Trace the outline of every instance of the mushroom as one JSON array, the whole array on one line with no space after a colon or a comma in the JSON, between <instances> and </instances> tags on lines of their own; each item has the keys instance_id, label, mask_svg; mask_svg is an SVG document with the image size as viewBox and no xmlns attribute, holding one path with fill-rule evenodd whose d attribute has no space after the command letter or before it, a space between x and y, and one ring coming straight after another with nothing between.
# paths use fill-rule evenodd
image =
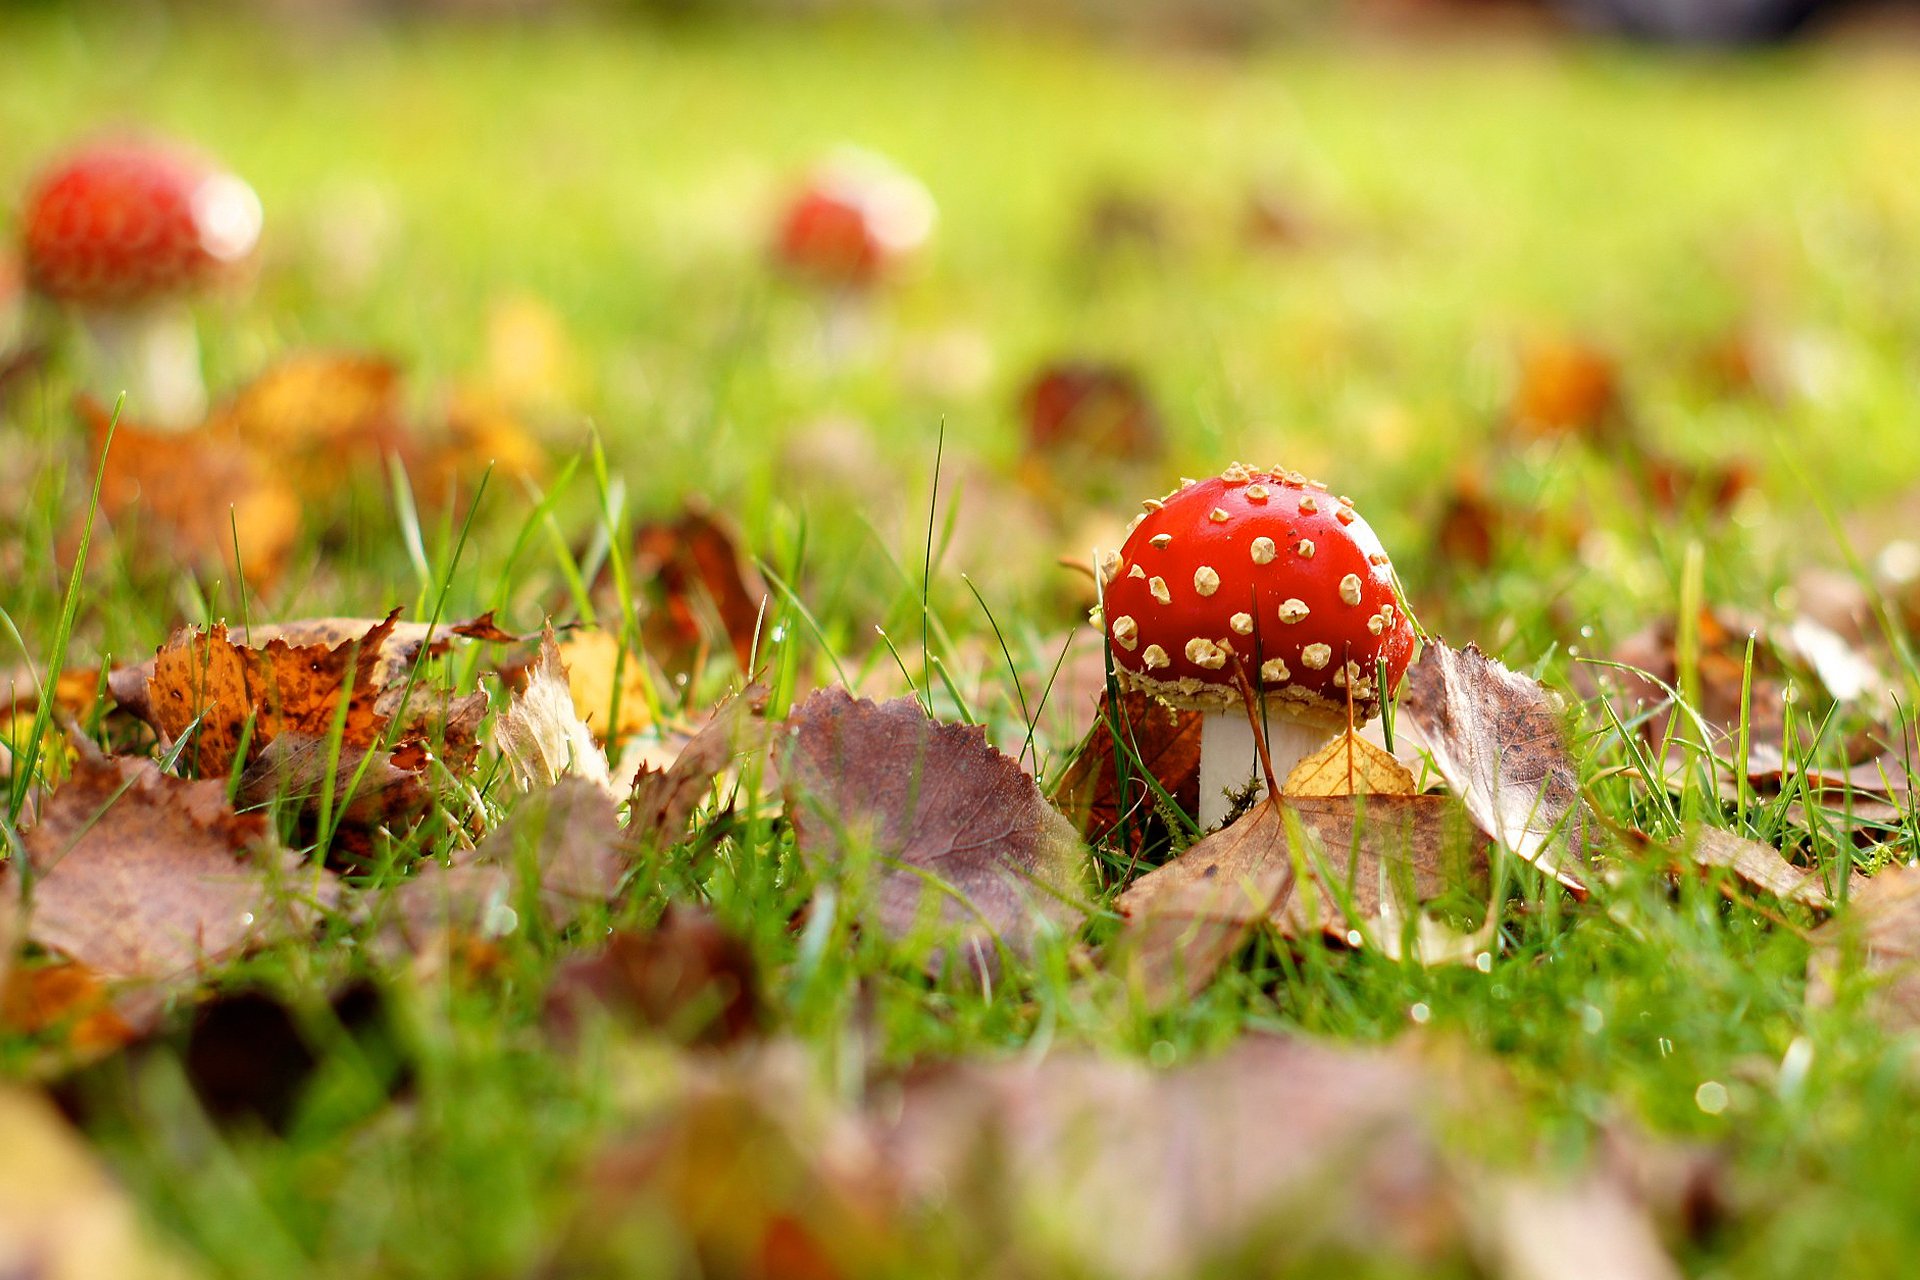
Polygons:
<instances>
[{"instance_id":1,"label":"mushroom","mask_svg":"<svg viewBox=\"0 0 1920 1280\"><path fill-rule=\"evenodd\" d=\"M836 290L858 291L870 288L927 242L936 216L932 197L917 180L880 156L854 149L841 149L820 165L786 208L777 235L778 260L795 275Z\"/></svg>"},{"instance_id":2,"label":"mushroom","mask_svg":"<svg viewBox=\"0 0 1920 1280\"><path fill-rule=\"evenodd\" d=\"M1064 455L1077 462L1096 457L1133 461L1159 452L1162 434L1158 416L1139 377L1123 364L1086 360L1069 360L1049 364L1038 371L1023 391L1021 401L1030 455Z\"/></svg>"},{"instance_id":3,"label":"mushroom","mask_svg":"<svg viewBox=\"0 0 1920 1280\"><path fill-rule=\"evenodd\" d=\"M1188 480L1164 498L1147 500L1121 548L1100 557L1101 605L1094 616L1106 633L1117 680L1169 705L1203 712L1199 820L1208 828L1226 817L1231 798L1257 776L1256 747L1235 676L1236 656L1262 697L1268 750L1279 779L1344 727L1378 715L1383 695L1397 685L1414 650L1415 631L1394 589L1391 567L1376 535L1345 498L1291 470L1260 470L1237 463L1215 478Z\"/></svg>"},{"instance_id":4,"label":"mushroom","mask_svg":"<svg viewBox=\"0 0 1920 1280\"><path fill-rule=\"evenodd\" d=\"M33 292L71 311L88 337L94 367L88 380L100 391L127 392L130 410L148 425L180 427L198 422L206 403L194 324L185 300L234 271L254 250L262 225L261 203L246 182L191 151L161 142L114 142L84 148L43 174L29 199L22 219L24 267Z\"/></svg>"}]
</instances>

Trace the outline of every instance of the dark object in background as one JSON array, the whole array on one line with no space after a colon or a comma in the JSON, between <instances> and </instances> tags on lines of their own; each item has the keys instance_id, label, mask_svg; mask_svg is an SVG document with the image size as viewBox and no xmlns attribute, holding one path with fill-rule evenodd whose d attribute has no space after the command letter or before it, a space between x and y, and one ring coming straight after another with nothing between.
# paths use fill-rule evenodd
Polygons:
<instances>
[{"instance_id":1,"label":"dark object in background","mask_svg":"<svg viewBox=\"0 0 1920 1280\"><path fill-rule=\"evenodd\" d=\"M1710 46L1732 46L1783 41L1797 35L1826 4L1824 0L1553 0L1553 5L1582 27L1655 43Z\"/></svg>"},{"instance_id":2,"label":"dark object in background","mask_svg":"<svg viewBox=\"0 0 1920 1280\"><path fill-rule=\"evenodd\" d=\"M224 1124L251 1118L277 1134L285 1131L329 1050L316 1043L305 1018L265 992L244 992L219 998L198 1010L181 1052L188 1080L210 1117ZM365 1067L382 1075L388 1094L403 1086L405 1074L386 1028L382 997L373 985L356 982L330 1000L330 1014L343 1038L350 1039Z\"/></svg>"},{"instance_id":3,"label":"dark object in background","mask_svg":"<svg viewBox=\"0 0 1920 1280\"><path fill-rule=\"evenodd\" d=\"M1065 455L1134 460L1155 456L1160 452L1162 432L1159 419L1140 379L1123 364L1071 359L1044 366L1023 390L1020 403L1030 453L1047 456Z\"/></svg>"}]
</instances>

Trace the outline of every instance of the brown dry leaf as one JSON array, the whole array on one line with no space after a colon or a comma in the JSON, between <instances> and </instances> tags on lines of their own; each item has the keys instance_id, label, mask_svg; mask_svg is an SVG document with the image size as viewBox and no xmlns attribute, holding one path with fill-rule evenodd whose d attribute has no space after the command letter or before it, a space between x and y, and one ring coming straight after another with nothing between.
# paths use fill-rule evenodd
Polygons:
<instances>
[{"instance_id":1,"label":"brown dry leaf","mask_svg":"<svg viewBox=\"0 0 1920 1280\"><path fill-rule=\"evenodd\" d=\"M1126 798L1121 797L1112 736L1108 725L1107 702L1103 695L1093 726L1052 796L1090 843L1098 843L1124 827L1126 812L1152 812L1153 796L1142 779L1132 777ZM1187 813L1197 812L1199 797L1199 767L1202 713L1168 708L1145 693L1124 692L1119 719L1140 763Z\"/></svg>"},{"instance_id":2,"label":"brown dry leaf","mask_svg":"<svg viewBox=\"0 0 1920 1280\"><path fill-rule=\"evenodd\" d=\"M1527 436L1541 437L1574 434L1598 440L1615 439L1625 426L1618 365L1612 357L1596 348L1563 338L1533 342L1522 352L1518 382L1510 415L1513 426Z\"/></svg>"},{"instance_id":3,"label":"brown dry leaf","mask_svg":"<svg viewBox=\"0 0 1920 1280\"><path fill-rule=\"evenodd\" d=\"M1441 945L1452 940L1422 916L1419 904L1485 878L1484 849L1467 836L1456 802L1448 796L1385 795L1289 797L1282 803L1263 802L1228 827L1198 842L1184 854L1135 881L1115 903L1130 923L1118 946L1151 1007L1205 986L1224 959L1252 929L1265 923L1293 940L1322 935L1349 945L1370 945L1396 955L1404 945L1425 962L1458 961L1485 947L1478 942L1462 957Z\"/></svg>"},{"instance_id":4,"label":"brown dry leaf","mask_svg":"<svg viewBox=\"0 0 1920 1280\"><path fill-rule=\"evenodd\" d=\"M343 471L357 467L378 470L388 455L406 452L408 436L401 369L392 359L369 353L306 352L287 356L258 375L209 417L208 428L230 435L279 473L289 476L306 501L324 503L338 499Z\"/></svg>"},{"instance_id":5,"label":"brown dry leaf","mask_svg":"<svg viewBox=\"0 0 1920 1280\"><path fill-rule=\"evenodd\" d=\"M87 756L77 759L72 779L56 790L24 842L33 869L27 937L88 967L103 978L175 979L205 969L273 939L302 931L338 900L339 884L331 874L275 847L263 817L233 813L220 781L188 782L162 774L151 761ZM9 901L21 895L18 875L0 871L0 886Z\"/></svg>"},{"instance_id":6,"label":"brown dry leaf","mask_svg":"<svg viewBox=\"0 0 1920 1280\"><path fill-rule=\"evenodd\" d=\"M54 682L53 697L56 709L83 720L93 709L101 696L101 670L96 667L63 670ZM39 707L41 686L36 671L21 667L0 677L0 723L12 716L31 716Z\"/></svg>"},{"instance_id":7,"label":"brown dry leaf","mask_svg":"<svg viewBox=\"0 0 1920 1280\"><path fill-rule=\"evenodd\" d=\"M437 656L450 651L454 638L493 643L517 643L527 638L499 629L490 611L463 622L433 626L426 623L398 621L394 613L385 618L330 617L243 626L228 637L240 646L264 648L276 640L298 651L317 645L337 649L344 645L360 644L363 660L355 663L356 683L364 665L365 677L380 693L375 709L389 718L398 712L411 668L422 656ZM143 720L154 723L148 692L157 661L150 659L142 664L114 667L108 677L109 690L121 707ZM412 694L416 705L428 696L417 684Z\"/></svg>"},{"instance_id":8,"label":"brown dry leaf","mask_svg":"<svg viewBox=\"0 0 1920 1280\"><path fill-rule=\"evenodd\" d=\"M0 1132L6 1135L0 1146L0 1274L36 1280L186 1280L195 1272L170 1252L143 1224L131 1200L96 1161L81 1138L44 1097L10 1084L0 1084Z\"/></svg>"},{"instance_id":9,"label":"brown dry leaf","mask_svg":"<svg viewBox=\"0 0 1920 1280\"><path fill-rule=\"evenodd\" d=\"M621 831L613 801L596 782L571 776L532 793L476 849L457 855L451 863L426 862L411 879L395 888L384 906L392 912L382 932L381 946L389 952L423 952L451 935L483 939L497 938L520 928L520 914L536 903L549 926L563 928L594 904L608 902L616 895L632 863L631 842Z\"/></svg>"},{"instance_id":10,"label":"brown dry leaf","mask_svg":"<svg viewBox=\"0 0 1920 1280\"><path fill-rule=\"evenodd\" d=\"M750 666L768 590L755 569L739 554L734 536L715 515L692 505L675 519L648 523L635 531L633 577L655 604L642 635L650 645L657 640L667 649L660 660L671 668L684 669L692 661L689 655L704 656L717 623L718 636L729 646L743 672Z\"/></svg>"},{"instance_id":11,"label":"brown dry leaf","mask_svg":"<svg viewBox=\"0 0 1920 1280\"><path fill-rule=\"evenodd\" d=\"M1229 1261L1260 1258L1264 1269L1342 1249L1429 1263L1452 1244L1459 1229L1453 1186L1432 1128L1444 1097L1440 1082L1409 1061L1377 1050L1340 1049L1297 1039L1251 1035L1216 1058L1157 1074L1136 1063L1057 1053L1037 1062L956 1063L908 1080L878 1122L884 1157L916 1200L940 1204L970 1227L967 1241L977 1249L1053 1261L1040 1271L1139 1278L1212 1274Z\"/></svg>"},{"instance_id":12,"label":"brown dry leaf","mask_svg":"<svg viewBox=\"0 0 1920 1280\"><path fill-rule=\"evenodd\" d=\"M669 767L662 769L644 764L634 780L628 829L642 847L663 848L684 838L692 815L715 781L741 753L765 745L766 727L760 716L769 695L765 685L756 684L719 705L705 726L689 741Z\"/></svg>"},{"instance_id":13,"label":"brown dry leaf","mask_svg":"<svg viewBox=\"0 0 1920 1280\"><path fill-rule=\"evenodd\" d=\"M481 477L491 470L496 481L544 483L549 469L546 450L522 420L493 396L456 390L447 403L443 433L416 456L413 465L418 491L430 502L448 501L459 492L474 492Z\"/></svg>"},{"instance_id":14,"label":"brown dry leaf","mask_svg":"<svg viewBox=\"0 0 1920 1280\"><path fill-rule=\"evenodd\" d=\"M650 727L652 720L649 682L642 656L628 651L614 635L600 628L581 627L568 632L558 641L560 657L567 670L576 714L593 729L595 737L613 753L623 740Z\"/></svg>"},{"instance_id":15,"label":"brown dry leaf","mask_svg":"<svg viewBox=\"0 0 1920 1280\"><path fill-rule=\"evenodd\" d=\"M1745 883L1780 900L1823 911L1831 909L1832 903L1817 874L1791 865L1777 849L1706 824L1699 824L1693 831L1688 849L1690 857L1698 866L1727 869Z\"/></svg>"},{"instance_id":16,"label":"brown dry leaf","mask_svg":"<svg viewBox=\"0 0 1920 1280\"><path fill-rule=\"evenodd\" d=\"M607 756L575 709L569 676L550 624L544 631L538 658L528 669L525 688L515 693L507 710L494 726L495 743L506 759L516 784L524 791L552 785L564 777L582 778L611 795L616 793Z\"/></svg>"},{"instance_id":17,"label":"brown dry leaf","mask_svg":"<svg viewBox=\"0 0 1920 1280\"><path fill-rule=\"evenodd\" d=\"M1484 832L1511 851L1578 892L1586 889L1578 869L1584 862L1589 826L1576 768L1569 753L1559 699L1537 681L1513 672L1472 645L1462 652L1435 640L1408 674L1401 707L1440 774Z\"/></svg>"},{"instance_id":18,"label":"brown dry leaf","mask_svg":"<svg viewBox=\"0 0 1920 1280\"><path fill-rule=\"evenodd\" d=\"M651 1224L654 1249L663 1233L694 1275L772 1280L835 1280L846 1277L914 1274L916 1270L899 1239L898 1205L858 1118L831 1104L797 1046L777 1043L726 1056L704 1055L640 1134L611 1146L592 1163L578 1205L580 1220L561 1248L564 1274L602 1275L630 1270L631 1252L599 1256L599 1245L640 1223Z\"/></svg>"},{"instance_id":19,"label":"brown dry leaf","mask_svg":"<svg viewBox=\"0 0 1920 1280\"><path fill-rule=\"evenodd\" d=\"M957 934L970 960L991 965L997 943L1020 957L1028 954L1042 927L1073 928L1081 918L1088 859L1070 824L1049 806L1030 776L986 742L983 728L933 722L911 698L876 704L833 688L816 692L788 718L783 764L789 813L800 850L817 868L835 867L867 851L877 856L874 909L879 929L897 942L932 920Z\"/></svg>"},{"instance_id":20,"label":"brown dry leaf","mask_svg":"<svg viewBox=\"0 0 1920 1280\"><path fill-rule=\"evenodd\" d=\"M143 1031L146 1020L117 1008L107 984L89 967L69 961L17 966L0 981L0 1030L56 1043L64 1063L86 1062L128 1044Z\"/></svg>"},{"instance_id":21,"label":"brown dry leaf","mask_svg":"<svg viewBox=\"0 0 1920 1280\"><path fill-rule=\"evenodd\" d=\"M1392 755L1348 729L1296 764L1281 786L1286 797L1322 797L1367 794L1414 795L1417 789L1412 773Z\"/></svg>"},{"instance_id":22,"label":"brown dry leaf","mask_svg":"<svg viewBox=\"0 0 1920 1280\"><path fill-rule=\"evenodd\" d=\"M170 570L177 564L204 571L233 571L236 543L245 578L258 586L276 579L299 535L302 519L299 498L284 478L245 449L231 431L213 426L186 432L152 432L124 419L114 430L101 481L99 513L117 531L122 553ZM90 398L82 398L79 411L92 432L95 457L106 446L111 414Z\"/></svg>"},{"instance_id":23,"label":"brown dry leaf","mask_svg":"<svg viewBox=\"0 0 1920 1280\"><path fill-rule=\"evenodd\" d=\"M546 1022L563 1036L572 1037L589 1010L604 1010L643 1028L662 1030L677 1040L708 1046L730 1045L754 1037L766 1019L753 953L745 942L726 929L704 908L672 905L650 932L616 932L599 954L571 959L558 971L547 997Z\"/></svg>"},{"instance_id":24,"label":"brown dry leaf","mask_svg":"<svg viewBox=\"0 0 1920 1280\"><path fill-rule=\"evenodd\" d=\"M1841 979L1856 973L1873 984L1868 1003L1885 1027L1898 1034L1920 1026L1920 866L1894 866L1854 884L1846 908L1815 931L1808 961L1808 1000L1818 1008L1832 1004Z\"/></svg>"}]
</instances>

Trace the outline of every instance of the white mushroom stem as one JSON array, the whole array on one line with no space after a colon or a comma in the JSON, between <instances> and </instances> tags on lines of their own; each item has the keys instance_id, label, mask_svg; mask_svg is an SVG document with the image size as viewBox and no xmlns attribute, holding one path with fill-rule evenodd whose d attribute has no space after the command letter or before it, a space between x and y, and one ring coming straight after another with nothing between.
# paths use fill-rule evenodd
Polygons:
<instances>
[{"instance_id":1,"label":"white mushroom stem","mask_svg":"<svg viewBox=\"0 0 1920 1280\"><path fill-rule=\"evenodd\" d=\"M1214 828L1226 818L1234 797L1244 793L1251 782L1265 792L1265 778L1259 762L1255 738L1244 709L1238 705L1226 710L1207 710L1203 716L1200 767L1199 823L1203 831ZM1283 784L1294 766L1325 744L1334 735L1326 729L1274 712L1269 712L1263 725L1276 781Z\"/></svg>"},{"instance_id":2,"label":"white mushroom stem","mask_svg":"<svg viewBox=\"0 0 1920 1280\"><path fill-rule=\"evenodd\" d=\"M125 418L148 427L184 430L199 424L204 418L207 401L193 316L185 304L169 301L119 308L88 309L79 315L89 346L87 384L110 403L126 392Z\"/></svg>"}]
</instances>

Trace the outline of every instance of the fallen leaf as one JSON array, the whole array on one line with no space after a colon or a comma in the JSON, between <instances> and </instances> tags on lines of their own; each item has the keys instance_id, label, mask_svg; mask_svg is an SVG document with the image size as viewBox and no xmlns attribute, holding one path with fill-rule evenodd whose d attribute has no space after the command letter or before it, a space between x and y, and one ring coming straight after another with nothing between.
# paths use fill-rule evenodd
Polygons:
<instances>
[{"instance_id":1,"label":"fallen leaf","mask_svg":"<svg viewBox=\"0 0 1920 1280\"><path fill-rule=\"evenodd\" d=\"M788 809L801 853L818 869L835 867L868 850L877 857L873 899L877 924L897 942L932 920L957 935L970 962L992 966L996 943L1024 958L1043 927L1071 928L1080 918L1088 860L1069 823L1048 805L1030 776L986 742L983 728L933 722L911 698L876 704L834 688L816 692L788 718L784 769Z\"/></svg>"},{"instance_id":2,"label":"fallen leaf","mask_svg":"<svg viewBox=\"0 0 1920 1280\"><path fill-rule=\"evenodd\" d=\"M662 661L672 669L686 669L703 656L716 629L744 672L750 667L769 590L738 551L734 537L716 516L698 507L690 507L675 518L642 525L634 535L633 577L654 604L641 631L646 643L663 645Z\"/></svg>"},{"instance_id":3,"label":"fallen leaf","mask_svg":"<svg viewBox=\"0 0 1920 1280\"><path fill-rule=\"evenodd\" d=\"M1777 849L1706 824L1699 824L1692 831L1687 853L1698 866L1727 869L1748 885L1767 893L1783 902L1795 903L1823 911L1831 908L1832 903L1817 874L1791 865Z\"/></svg>"},{"instance_id":4,"label":"fallen leaf","mask_svg":"<svg viewBox=\"0 0 1920 1280\"><path fill-rule=\"evenodd\" d=\"M53 687L54 704L57 709L82 720L93 710L101 696L101 672L97 667L87 668L70 668L58 674ZM38 673L23 667L0 677L0 723L13 716L31 716L39 707L42 687Z\"/></svg>"},{"instance_id":5,"label":"fallen leaf","mask_svg":"<svg viewBox=\"0 0 1920 1280\"><path fill-rule=\"evenodd\" d=\"M288 355L262 372L210 415L207 429L235 439L279 473L290 478L305 502L336 503L342 491L341 475L357 467L379 476L389 454L404 454L409 446L402 376L399 364L383 356L366 353L305 352Z\"/></svg>"},{"instance_id":6,"label":"fallen leaf","mask_svg":"<svg viewBox=\"0 0 1920 1280\"><path fill-rule=\"evenodd\" d=\"M506 404L538 409L559 407L575 402L583 379L583 366L561 315L548 303L534 295L520 294L496 300L489 306L486 319L485 386Z\"/></svg>"},{"instance_id":7,"label":"fallen leaf","mask_svg":"<svg viewBox=\"0 0 1920 1280\"><path fill-rule=\"evenodd\" d=\"M204 427L184 432L154 432L124 419L113 430L101 477L99 514L112 529L122 556L171 573L177 565L203 571L233 572L236 549L246 580L257 585L271 583L280 573L299 536L302 522L300 503L292 486L242 446L229 430ZM95 457L107 446L111 414L90 398L81 398L80 411L93 436Z\"/></svg>"},{"instance_id":8,"label":"fallen leaf","mask_svg":"<svg viewBox=\"0 0 1920 1280\"><path fill-rule=\"evenodd\" d=\"M1286 797L1324 797L1369 794L1414 795L1417 789L1412 773L1392 755L1348 729L1296 764L1281 786Z\"/></svg>"},{"instance_id":9,"label":"fallen leaf","mask_svg":"<svg viewBox=\"0 0 1920 1280\"><path fill-rule=\"evenodd\" d=\"M665 770L644 764L636 776L629 809L629 830L640 845L651 848L667 847L683 838L696 807L709 791L717 777L744 751L765 740L765 724L759 718L769 694L765 686L757 684L723 702Z\"/></svg>"},{"instance_id":10,"label":"fallen leaf","mask_svg":"<svg viewBox=\"0 0 1920 1280\"><path fill-rule=\"evenodd\" d=\"M1294 940L1317 936L1397 954L1410 931L1410 950L1425 962L1460 961L1462 956L1435 952L1443 936L1422 927L1421 904L1485 879L1484 851L1467 833L1450 796L1383 795L1298 797L1260 803L1239 819L1133 883L1114 904L1129 922L1115 953L1130 965L1150 1008L1204 987L1222 962L1251 930L1263 924Z\"/></svg>"},{"instance_id":11,"label":"fallen leaf","mask_svg":"<svg viewBox=\"0 0 1920 1280\"><path fill-rule=\"evenodd\" d=\"M89 967L68 960L15 967L0 984L0 1027L14 1034L52 1042L59 1052L62 1065L85 1063L133 1041L143 1029L117 1007L107 983Z\"/></svg>"},{"instance_id":12,"label":"fallen leaf","mask_svg":"<svg viewBox=\"0 0 1920 1280\"><path fill-rule=\"evenodd\" d=\"M1614 359L1599 349L1566 339L1536 341L1523 349L1510 417L1513 425L1524 435L1539 437L1573 434L1599 440L1616 439L1625 424L1618 366Z\"/></svg>"},{"instance_id":13,"label":"fallen leaf","mask_svg":"<svg viewBox=\"0 0 1920 1280\"><path fill-rule=\"evenodd\" d=\"M491 470L497 481L544 484L549 468L546 450L520 417L492 395L457 391L447 401L442 432L417 450L411 465L419 492L431 502L451 502L458 493L477 491L479 479Z\"/></svg>"},{"instance_id":14,"label":"fallen leaf","mask_svg":"<svg viewBox=\"0 0 1920 1280\"><path fill-rule=\"evenodd\" d=\"M339 899L334 876L274 846L263 817L232 812L220 781L188 782L163 774L150 761L82 755L70 780L57 789L23 840L33 873L29 903L28 938L79 963L103 978L175 979L201 971L258 945L305 930ZM0 887L9 901L23 894L16 869L0 869Z\"/></svg>"},{"instance_id":15,"label":"fallen leaf","mask_svg":"<svg viewBox=\"0 0 1920 1280\"><path fill-rule=\"evenodd\" d=\"M390 952L422 952L453 934L489 940L520 928L522 913L535 906L551 928L565 928L590 907L614 899L633 864L631 839L621 830L613 801L595 780L568 776L527 796L475 849L456 855L450 863L425 862L412 878L395 887L382 907L388 912L381 941Z\"/></svg>"},{"instance_id":16,"label":"fallen leaf","mask_svg":"<svg viewBox=\"0 0 1920 1280\"><path fill-rule=\"evenodd\" d=\"M1584 861L1588 822L1576 768L1568 750L1559 700L1537 681L1511 671L1472 645L1460 652L1434 640L1409 672L1399 711L1413 725L1434 766L1483 831L1506 848L1580 893L1586 888L1577 869Z\"/></svg>"},{"instance_id":17,"label":"fallen leaf","mask_svg":"<svg viewBox=\"0 0 1920 1280\"><path fill-rule=\"evenodd\" d=\"M1155 805L1150 789L1130 766L1130 783L1122 796L1106 700L1103 696L1092 728L1054 791L1053 799L1071 819L1089 843L1098 843L1127 828L1126 814L1152 814ZM1131 756L1186 813L1198 811L1202 713L1172 709L1140 691L1123 692L1119 720L1130 746Z\"/></svg>"},{"instance_id":18,"label":"fallen leaf","mask_svg":"<svg viewBox=\"0 0 1920 1280\"><path fill-rule=\"evenodd\" d=\"M705 1055L649 1116L640 1132L613 1144L590 1163L578 1204L579 1220L561 1250L566 1274L600 1275L631 1270L630 1254L600 1255L599 1247L635 1222L654 1223L696 1275L796 1280L905 1274L915 1271L900 1241L896 1199L858 1117L831 1103L796 1045L777 1044L727 1056Z\"/></svg>"},{"instance_id":19,"label":"fallen leaf","mask_svg":"<svg viewBox=\"0 0 1920 1280\"><path fill-rule=\"evenodd\" d=\"M642 655L628 651L614 635L602 629L582 627L568 631L558 642L561 659L568 672L570 689L577 716L589 725L598 740L613 754L623 740L650 727L652 720L649 682Z\"/></svg>"},{"instance_id":20,"label":"fallen leaf","mask_svg":"<svg viewBox=\"0 0 1920 1280\"><path fill-rule=\"evenodd\" d=\"M1431 1263L1459 1230L1452 1182L1431 1127L1443 1105L1439 1082L1412 1063L1377 1050L1343 1049L1301 1040L1249 1034L1218 1057L1156 1074L1140 1064L1058 1052L1037 1061L956 1062L906 1080L879 1120L881 1151L915 1201L954 1213L979 1251L1053 1260L1052 1273L1165 1278L1237 1271L1232 1261L1258 1257L1266 1270L1283 1270L1285 1261L1343 1249Z\"/></svg>"},{"instance_id":21,"label":"fallen leaf","mask_svg":"<svg viewBox=\"0 0 1920 1280\"><path fill-rule=\"evenodd\" d=\"M150 723L171 743L192 730L195 739L190 754L201 777L225 777L242 757L251 761L282 733L323 741L337 739L342 745L364 750L376 745L387 723L377 706L381 690L374 676L377 657L399 610L361 636L333 644L292 644L276 638L257 649L233 643L223 623L203 631L183 629L157 652L145 692Z\"/></svg>"},{"instance_id":22,"label":"fallen leaf","mask_svg":"<svg viewBox=\"0 0 1920 1280\"><path fill-rule=\"evenodd\" d=\"M1492 1273L1509 1280L1678 1280L1683 1275L1661 1242L1648 1208L1615 1178L1592 1171L1576 1179L1558 1181L1535 1177L1491 1178L1481 1187L1476 1215L1481 1250Z\"/></svg>"},{"instance_id":23,"label":"fallen leaf","mask_svg":"<svg viewBox=\"0 0 1920 1280\"><path fill-rule=\"evenodd\" d=\"M613 795L615 791L608 758L576 711L568 674L550 625L544 633L538 658L528 670L525 688L515 694L507 710L494 725L495 742L505 758L517 785L524 791L549 786L565 777L579 777Z\"/></svg>"},{"instance_id":24,"label":"fallen leaf","mask_svg":"<svg viewBox=\"0 0 1920 1280\"><path fill-rule=\"evenodd\" d=\"M109 1276L117 1280L184 1280L195 1273L148 1230L125 1193L114 1183L47 1099L10 1084L0 1084L0 1132L7 1136L0 1148L0 1271L27 1280L88 1280Z\"/></svg>"},{"instance_id":25,"label":"fallen leaf","mask_svg":"<svg viewBox=\"0 0 1920 1280\"><path fill-rule=\"evenodd\" d=\"M1808 962L1808 999L1816 1008L1833 1004L1842 980L1855 975L1871 983L1867 1005L1887 1029L1898 1034L1920 1026L1920 866L1893 866L1854 884L1845 908L1813 932Z\"/></svg>"},{"instance_id":26,"label":"fallen leaf","mask_svg":"<svg viewBox=\"0 0 1920 1280\"><path fill-rule=\"evenodd\" d=\"M721 926L705 909L671 905L651 931L618 931L596 955L574 958L561 967L547 996L546 1021L564 1036L574 1035L588 1010L606 1011L642 1028L662 1031L677 1040L709 1046L729 1045L753 1037L766 1019L753 953L746 943Z\"/></svg>"}]
</instances>

